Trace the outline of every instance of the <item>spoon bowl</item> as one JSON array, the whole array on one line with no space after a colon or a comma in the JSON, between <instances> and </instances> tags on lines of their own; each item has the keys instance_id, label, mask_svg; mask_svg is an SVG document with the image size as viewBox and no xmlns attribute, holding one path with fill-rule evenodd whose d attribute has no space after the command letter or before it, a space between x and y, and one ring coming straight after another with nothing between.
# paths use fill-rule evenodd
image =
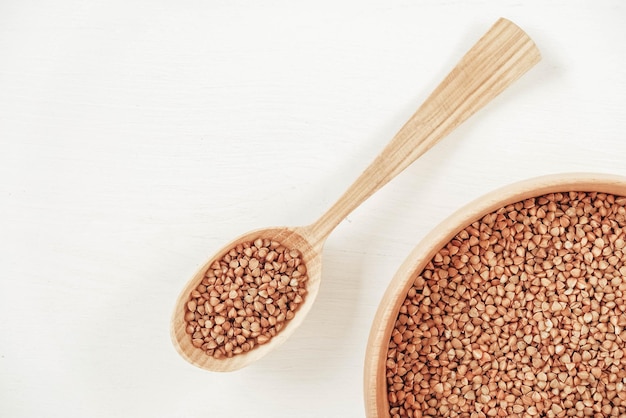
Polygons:
<instances>
[{"instance_id":1,"label":"spoon bowl","mask_svg":"<svg viewBox=\"0 0 626 418\"><path fill-rule=\"evenodd\" d=\"M536 64L540 59L540 54L533 42L524 31L506 19L499 19L487 32L461 59L370 165L329 210L310 226L273 228L250 232L236 239L224 247L203 266L188 282L177 301L171 324L171 334L174 345L183 358L197 366L211 371L232 371L243 367L260 358L279 345L294 332L311 308L319 289L321 278L321 256L324 242L335 227L363 202L402 171L460 124L485 105ZM203 279L205 274L215 261L219 261L238 244L253 241L258 238L274 240L291 249L298 250L306 267L308 279L305 296L292 319L288 320L282 329L268 341L258 342L253 349L228 357L215 358L193 345L190 335L186 333L185 309L191 293ZM228 327L237 325L233 320Z\"/></svg>"},{"instance_id":2,"label":"spoon bowl","mask_svg":"<svg viewBox=\"0 0 626 418\"><path fill-rule=\"evenodd\" d=\"M259 346L245 354L233 356L229 358L217 359L207 355L200 349L193 346L191 339L186 332L185 307L191 292L204 277L206 272L214 262L219 260L240 242L252 242L259 238L279 242L289 248L296 248L301 252L303 261L307 268L307 293L305 301L313 301L316 297L321 283L321 257L323 241L316 240L310 232L310 228L302 227L293 228L285 227L277 227L251 231L235 239L220 250L208 261L203 265L189 281L178 298L171 326L172 341L179 354L190 363L201 368L214 371L230 371L239 369L263 356L284 342L298 327L312 307L312 303L303 303L292 320L288 321L283 329L267 343Z\"/></svg>"}]
</instances>

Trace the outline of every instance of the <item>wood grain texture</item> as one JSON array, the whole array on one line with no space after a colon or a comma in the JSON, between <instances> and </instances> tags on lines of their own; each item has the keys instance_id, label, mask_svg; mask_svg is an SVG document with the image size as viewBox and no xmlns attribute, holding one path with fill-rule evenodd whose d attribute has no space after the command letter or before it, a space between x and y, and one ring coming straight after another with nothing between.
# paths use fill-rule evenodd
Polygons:
<instances>
[{"instance_id":1,"label":"wood grain texture","mask_svg":"<svg viewBox=\"0 0 626 418\"><path fill-rule=\"evenodd\" d=\"M314 233L325 236L342 220L366 199L386 184L468 118L497 96L512 83L540 61L541 55L531 38L510 20L500 18L489 30L464 56L400 130L373 162L330 210L323 215L312 227Z\"/></svg>"},{"instance_id":2,"label":"wood grain texture","mask_svg":"<svg viewBox=\"0 0 626 418\"><path fill-rule=\"evenodd\" d=\"M367 418L386 418L390 416L387 389L386 362L388 345L400 308L413 282L436 253L448 243L458 232L487 214L513 203L550 193L565 192L596 192L609 193L626 197L626 177L596 173L565 173L529 179L498 189L466 205L437 226L416 246L400 267L389 285L381 301L371 328L365 360L364 387L364 395Z\"/></svg>"}]
</instances>

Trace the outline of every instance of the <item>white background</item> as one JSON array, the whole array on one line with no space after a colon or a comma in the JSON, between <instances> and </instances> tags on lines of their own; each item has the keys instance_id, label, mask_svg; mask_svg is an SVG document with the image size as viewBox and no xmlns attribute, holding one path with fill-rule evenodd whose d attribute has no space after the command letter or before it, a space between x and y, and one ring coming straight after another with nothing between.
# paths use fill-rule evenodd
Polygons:
<instances>
[{"instance_id":1,"label":"white background","mask_svg":"<svg viewBox=\"0 0 626 418\"><path fill-rule=\"evenodd\" d=\"M1 417L363 417L362 366L370 325L380 298L396 269L420 239L453 211L494 188L542 174L576 171L594 171L626 175L626 4L621 1L259 1L43 1L4 0L0 2L0 411ZM322 290L309 317L286 344L254 365L230 374L210 373L189 365L172 349L168 326L175 299L187 280L212 253L239 234L263 226L308 224L319 217L361 172L473 42L501 15L515 21L535 39L544 61L359 208L332 233L325 246Z\"/></svg>"}]
</instances>

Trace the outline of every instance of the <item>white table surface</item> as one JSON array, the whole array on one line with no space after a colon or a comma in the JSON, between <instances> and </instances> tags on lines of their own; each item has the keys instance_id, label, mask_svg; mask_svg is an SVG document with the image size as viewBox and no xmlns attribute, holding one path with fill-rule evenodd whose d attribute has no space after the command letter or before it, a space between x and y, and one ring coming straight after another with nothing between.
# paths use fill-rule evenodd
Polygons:
<instances>
[{"instance_id":1,"label":"white table surface","mask_svg":"<svg viewBox=\"0 0 626 418\"><path fill-rule=\"evenodd\" d=\"M492 189L520 180L549 173L592 171L626 175L626 4L622 1L310 1L60 1L56 2L4 0L0 5L0 417L363 417L362 375L366 341L377 304L396 269L422 237L455 210ZM248 368L230 374L208 373L184 362L170 343L169 322L174 302L183 285L209 255L240 233L263 226L308 224L324 212L352 182L465 51L500 15L512 19L532 36L544 55L539 65L354 212L332 233L325 246L322 290L304 325L281 348Z\"/></svg>"}]
</instances>

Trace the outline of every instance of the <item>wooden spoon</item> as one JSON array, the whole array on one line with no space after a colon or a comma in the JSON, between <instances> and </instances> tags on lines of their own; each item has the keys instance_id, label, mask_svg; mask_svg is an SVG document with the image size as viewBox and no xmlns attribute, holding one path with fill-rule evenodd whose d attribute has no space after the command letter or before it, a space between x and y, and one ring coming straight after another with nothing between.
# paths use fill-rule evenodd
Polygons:
<instances>
[{"instance_id":1,"label":"wooden spoon","mask_svg":"<svg viewBox=\"0 0 626 418\"><path fill-rule=\"evenodd\" d=\"M236 239L215 254L189 281L178 298L171 323L171 334L174 345L183 358L196 366L213 371L235 371L262 357L285 341L301 323L311 308L318 292L321 279L321 256L324 242L336 226L358 206L469 117L495 97L540 60L540 54L532 40L516 25L505 19L499 19L490 29L466 54L371 164L328 211L315 222L307 226L295 227L278 227L253 231ZM264 344L230 358L215 359L193 345L190 337L185 330L185 307L191 292L200 283L211 264L220 259L240 242L253 241L258 238L280 241L284 246L300 251L308 273L307 295L295 315L277 335Z\"/></svg>"}]
</instances>

